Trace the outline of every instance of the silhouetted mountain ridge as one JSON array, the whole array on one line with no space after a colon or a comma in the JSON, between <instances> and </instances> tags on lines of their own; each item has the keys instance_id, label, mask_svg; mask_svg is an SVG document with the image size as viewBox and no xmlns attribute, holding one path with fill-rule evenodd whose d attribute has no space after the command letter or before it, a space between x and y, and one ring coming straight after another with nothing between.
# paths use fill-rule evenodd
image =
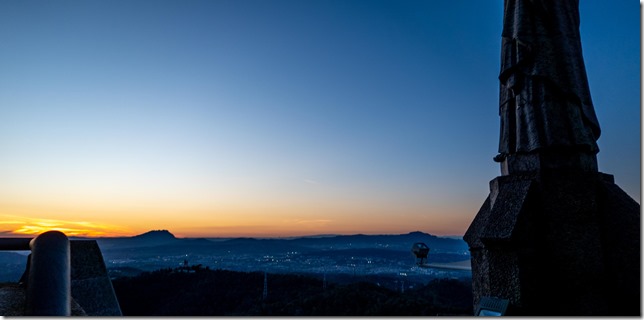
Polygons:
<instances>
[{"instance_id":1,"label":"silhouetted mountain ridge","mask_svg":"<svg viewBox=\"0 0 644 320\"><path fill-rule=\"evenodd\" d=\"M109 249L116 248L121 249L130 248L153 247L164 246L183 241L184 239L176 238L172 233L167 230L152 230L141 234L130 237L113 237L97 238L96 240L102 249Z\"/></svg>"},{"instance_id":2,"label":"silhouetted mountain ridge","mask_svg":"<svg viewBox=\"0 0 644 320\"><path fill-rule=\"evenodd\" d=\"M417 231L406 234L394 235L366 235L362 234L352 235L343 235L320 238L302 238L287 240L305 246L312 246L318 248L336 249L349 248L384 248L394 250L408 250L415 242L425 242L432 250L445 251L462 251L468 249L467 245L462 239L444 238Z\"/></svg>"},{"instance_id":3,"label":"silhouetted mountain ridge","mask_svg":"<svg viewBox=\"0 0 644 320\"><path fill-rule=\"evenodd\" d=\"M408 252L411 246L417 242L424 242L430 247L433 253L450 252L467 252L467 245L462 239L444 238L418 231L397 235L367 235L363 234L330 236L326 237L305 237L288 239L280 238L239 238L210 240L202 238L177 238L169 230L154 230L132 237L108 238L97 239L101 247L109 257L110 252L127 250L132 253L151 255L168 255L173 253L182 254L190 253L195 254L220 254L225 253L248 254L270 254L287 251L310 252L325 250L363 249L384 249Z\"/></svg>"},{"instance_id":4,"label":"silhouetted mountain ridge","mask_svg":"<svg viewBox=\"0 0 644 320\"><path fill-rule=\"evenodd\" d=\"M135 236L131 237L131 239L143 239L151 241L157 240L155 241L165 241L177 239L172 233L167 230L152 230L145 233Z\"/></svg>"}]
</instances>

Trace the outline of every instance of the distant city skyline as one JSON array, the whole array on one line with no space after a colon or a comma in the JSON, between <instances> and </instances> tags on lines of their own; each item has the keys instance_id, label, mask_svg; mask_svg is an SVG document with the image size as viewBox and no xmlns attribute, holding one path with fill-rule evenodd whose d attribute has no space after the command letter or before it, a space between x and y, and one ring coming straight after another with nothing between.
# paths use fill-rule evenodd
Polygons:
<instances>
[{"instance_id":1,"label":"distant city skyline","mask_svg":"<svg viewBox=\"0 0 644 320\"><path fill-rule=\"evenodd\" d=\"M0 148L0 236L35 234L55 228L71 236L131 236L155 229L165 229L180 237L282 237L321 234L400 234L417 231L438 235L463 235L488 193L488 182L501 173L492 158L497 152L499 133L498 84L503 1L224 0L92 1L0 1ZM616 183L637 201L641 202L640 6L632 1L580 1L582 46L592 97L602 131L598 161L600 171L614 175Z\"/></svg>"}]
</instances>

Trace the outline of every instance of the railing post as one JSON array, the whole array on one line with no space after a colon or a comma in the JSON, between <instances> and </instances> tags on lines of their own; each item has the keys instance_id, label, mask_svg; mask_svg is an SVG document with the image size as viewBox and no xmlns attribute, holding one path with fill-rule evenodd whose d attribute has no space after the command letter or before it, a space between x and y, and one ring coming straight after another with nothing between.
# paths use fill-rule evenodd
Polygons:
<instances>
[{"instance_id":1,"label":"railing post","mask_svg":"<svg viewBox=\"0 0 644 320\"><path fill-rule=\"evenodd\" d=\"M68 238L62 232L56 231L48 231L36 237L30 242L31 252L31 260L27 286L26 316L71 316L71 283L70 244Z\"/></svg>"},{"instance_id":2,"label":"railing post","mask_svg":"<svg viewBox=\"0 0 644 320\"><path fill-rule=\"evenodd\" d=\"M30 250L30 242L33 238L1 238L0 241L0 250L5 251L3 250L14 251Z\"/></svg>"}]
</instances>

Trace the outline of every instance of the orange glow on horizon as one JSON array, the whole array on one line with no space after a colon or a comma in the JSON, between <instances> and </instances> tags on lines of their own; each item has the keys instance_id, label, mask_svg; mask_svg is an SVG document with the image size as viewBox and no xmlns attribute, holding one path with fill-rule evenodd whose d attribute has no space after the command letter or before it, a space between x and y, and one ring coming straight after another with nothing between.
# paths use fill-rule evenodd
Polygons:
<instances>
[{"instance_id":1,"label":"orange glow on horizon","mask_svg":"<svg viewBox=\"0 0 644 320\"><path fill-rule=\"evenodd\" d=\"M7 236L35 236L44 232L54 230L59 231L70 237L104 237L129 236L132 232L121 227L84 221L70 221L50 219L29 218L5 215L0 215L1 218L9 220L0 220L0 225L4 228L8 228L11 230L1 230L0 234Z\"/></svg>"},{"instance_id":2,"label":"orange glow on horizon","mask_svg":"<svg viewBox=\"0 0 644 320\"><path fill-rule=\"evenodd\" d=\"M19 237L35 236L48 231L56 230L62 232L70 237L86 237L90 238L107 237L130 237L153 230L165 229L179 238L230 238L239 237L274 238L307 236L328 234L332 235L375 234L403 234L415 231L420 231L439 236L456 235L460 233L441 229L430 230L421 227L417 228L403 225L395 227L390 226L386 227L380 224L358 226L354 225L340 225L337 221L327 220L284 220L277 224L256 224L250 223L245 225L237 224L215 226L211 225L206 225L198 227L162 224L156 226L132 228L128 229L117 226L90 222L29 218L4 215L0 215L0 227L0 236Z\"/></svg>"},{"instance_id":3,"label":"orange glow on horizon","mask_svg":"<svg viewBox=\"0 0 644 320\"><path fill-rule=\"evenodd\" d=\"M11 237L34 236L49 230L58 230L72 237L131 237L153 230L167 230L179 238L206 238L261 237L274 238L318 235L387 234L405 234L416 230L438 236L462 235L471 221L471 215L461 213L476 211L463 202L460 206L446 207L439 204L432 206L416 203L397 204L354 201L338 203L256 203L208 205L199 203L191 206L140 202L139 206L127 205L119 202L110 206L86 203L71 205L43 201L39 203L0 202L0 236Z\"/></svg>"}]
</instances>

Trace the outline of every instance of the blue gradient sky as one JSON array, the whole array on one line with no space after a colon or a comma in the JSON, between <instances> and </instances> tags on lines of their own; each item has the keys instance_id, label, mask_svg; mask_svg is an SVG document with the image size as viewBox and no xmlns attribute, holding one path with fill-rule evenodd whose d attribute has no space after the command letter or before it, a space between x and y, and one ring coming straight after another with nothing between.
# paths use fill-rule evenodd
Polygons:
<instances>
[{"instance_id":1,"label":"blue gradient sky","mask_svg":"<svg viewBox=\"0 0 644 320\"><path fill-rule=\"evenodd\" d=\"M498 79L503 1L354 1L348 0L64 1L0 1L0 233L11 234L45 225L90 235L132 234L152 229L169 229L181 236L276 236L329 233L398 233L418 230L442 235L463 234L489 192L487 183L501 172L492 160L498 146ZM633 1L583 0L580 5L582 44L593 99L602 130L598 159L601 172L615 174L616 182L639 203L640 199L640 6Z\"/></svg>"}]
</instances>

